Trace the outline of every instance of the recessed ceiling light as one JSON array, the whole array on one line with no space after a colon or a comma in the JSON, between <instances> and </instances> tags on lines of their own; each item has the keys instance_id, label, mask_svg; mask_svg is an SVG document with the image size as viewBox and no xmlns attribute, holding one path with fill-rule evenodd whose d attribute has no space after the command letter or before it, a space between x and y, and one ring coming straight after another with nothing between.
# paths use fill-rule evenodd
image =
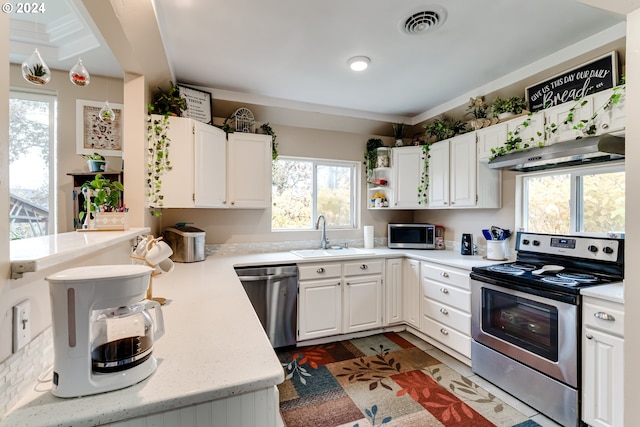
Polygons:
<instances>
[{"instance_id":1,"label":"recessed ceiling light","mask_svg":"<svg viewBox=\"0 0 640 427\"><path fill-rule=\"evenodd\" d=\"M365 56L357 56L349 59L347 62L350 68L354 71L361 71L365 70L368 66L370 62L370 58L369 58Z\"/></svg>"}]
</instances>

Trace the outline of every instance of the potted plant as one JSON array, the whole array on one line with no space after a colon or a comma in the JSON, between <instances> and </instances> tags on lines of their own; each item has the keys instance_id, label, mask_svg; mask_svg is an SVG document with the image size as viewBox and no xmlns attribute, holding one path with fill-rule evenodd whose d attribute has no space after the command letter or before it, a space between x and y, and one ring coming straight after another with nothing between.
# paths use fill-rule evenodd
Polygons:
<instances>
[{"instance_id":1,"label":"potted plant","mask_svg":"<svg viewBox=\"0 0 640 427\"><path fill-rule=\"evenodd\" d=\"M491 112L493 116L501 120L509 117L523 113L526 107L526 100L522 97L513 97L504 99L499 97L496 97L491 107Z\"/></svg>"},{"instance_id":2,"label":"potted plant","mask_svg":"<svg viewBox=\"0 0 640 427\"><path fill-rule=\"evenodd\" d=\"M88 167L90 172L104 172L106 168L106 162L105 157L95 151L93 154L87 155L84 154L80 156L86 160L87 160Z\"/></svg>"},{"instance_id":3,"label":"potted plant","mask_svg":"<svg viewBox=\"0 0 640 427\"><path fill-rule=\"evenodd\" d=\"M366 168L367 181L369 182L377 161L377 148L382 147L384 142L378 138L372 138L367 141L366 146L366 150L364 155Z\"/></svg>"},{"instance_id":4,"label":"potted plant","mask_svg":"<svg viewBox=\"0 0 640 427\"><path fill-rule=\"evenodd\" d=\"M450 138L456 135L464 133L467 131L466 124L458 120L455 120L445 117L434 120L432 123L424 125L425 133L428 137L433 138L435 142Z\"/></svg>"},{"instance_id":5,"label":"potted plant","mask_svg":"<svg viewBox=\"0 0 640 427\"><path fill-rule=\"evenodd\" d=\"M182 111L187 109L186 99L182 97L177 86L170 80L170 83L169 89L165 90L159 87L157 91L154 94L152 103L148 105L149 114L154 114L180 117L182 115Z\"/></svg>"},{"instance_id":6,"label":"potted plant","mask_svg":"<svg viewBox=\"0 0 640 427\"><path fill-rule=\"evenodd\" d=\"M486 104L483 96L479 96L475 98L471 98L467 107L467 111L466 116L471 116L472 118L469 123L473 129L479 129L491 123L487 118L488 103Z\"/></svg>"},{"instance_id":7,"label":"potted plant","mask_svg":"<svg viewBox=\"0 0 640 427\"><path fill-rule=\"evenodd\" d=\"M393 123L392 126L393 135L396 141L395 145L397 146L401 146L403 145L403 141L405 128L405 124L403 123Z\"/></svg>"},{"instance_id":8,"label":"potted plant","mask_svg":"<svg viewBox=\"0 0 640 427\"><path fill-rule=\"evenodd\" d=\"M96 174L93 180L85 182L80 188L84 197L84 203L85 211L79 212L79 220L84 222L86 228L89 217L95 218L95 215L99 212L114 212L119 210L121 197L124 188L122 183L118 181L111 181L100 174Z\"/></svg>"}]
</instances>

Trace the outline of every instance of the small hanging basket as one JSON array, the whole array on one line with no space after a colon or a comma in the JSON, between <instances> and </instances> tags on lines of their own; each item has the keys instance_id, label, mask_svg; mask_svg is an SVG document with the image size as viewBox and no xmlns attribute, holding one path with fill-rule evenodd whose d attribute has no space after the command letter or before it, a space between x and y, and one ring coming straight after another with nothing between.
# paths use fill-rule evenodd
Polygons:
<instances>
[{"instance_id":1,"label":"small hanging basket","mask_svg":"<svg viewBox=\"0 0 640 427\"><path fill-rule=\"evenodd\" d=\"M231 117L234 121L234 128L236 132L254 133L255 129L255 121L253 113L247 108L241 107L233 113Z\"/></svg>"}]
</instances>

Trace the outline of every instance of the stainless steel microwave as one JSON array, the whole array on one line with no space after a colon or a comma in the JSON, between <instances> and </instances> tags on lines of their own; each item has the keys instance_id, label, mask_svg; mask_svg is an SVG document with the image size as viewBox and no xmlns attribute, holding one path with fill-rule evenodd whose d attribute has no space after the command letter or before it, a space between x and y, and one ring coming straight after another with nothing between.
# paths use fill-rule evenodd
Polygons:
<instances>
[{"instance_id":1,"label":"stainless steel microwave","mask_svg":"<svg viewBox=\"0 0 640 427\"><path fill-rule=\"evenodd\" d=\"M388 247L392 249L436 249L436 225L417 223L388 223Z\"/></svg>"}]
</instances>

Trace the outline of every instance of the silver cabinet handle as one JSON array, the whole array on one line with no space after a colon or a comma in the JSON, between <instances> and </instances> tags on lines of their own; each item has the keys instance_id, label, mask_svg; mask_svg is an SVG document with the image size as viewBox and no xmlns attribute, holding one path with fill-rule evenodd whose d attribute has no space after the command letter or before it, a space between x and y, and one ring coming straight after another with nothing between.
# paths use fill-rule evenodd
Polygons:
<instances>
[{"instance_id":1,"label":"silver cabinet handle","mask_svg":"<svg viewBox=\"0 0 640 427\"><path fill-rule=\"evenodd\" d=\"M448 315L448 310L444 309L446 308L441 308L440 311L442 314L447 315Z\"/></svg>"},{"instance_id":2,"label":"silver cabinet handle","mask_svg":"<svg viewBox=\"0 0 640 427\"><path fill-rule=\"evenodd\" d=\"M592 340L593 338L594 337L590 334L587 334L585 335L587 339Z\"/></svg>"},{"instance_id":3,"label":"silver cabinet handle","mask_svg":"<svg viewBox=\"0 0 640 427\"><path fill-rule=\"evenodd\" d=\"M602 129L608 129L609 125L607 123L603 123L601 126Z\"/></svg>"},{"instance_id":4,"label":"silver cabinet handle","mask_svg":"<svg viewBox=\"0 0 640 427\"><path fill-rule=\"evenodd\" d=\"M440 291L445 294L448 294L449 292L449 290L445 288L440 288Z\"/></svg>"},{"instance_id":5,"label":"silver cabinet handle","mask_svg":"<svg viewBox=\"0 0 640 427\"><path fill-rule=\"evenodd\" d=\"M443 277L448 278L449 276L450 275L446 272L442 272L439 274Z\"/></svg>"},{"instance_id":6,"label":"silver cabinet handle","mask_svg":"<svg viewBox=\"0 0 640 427\"><path fill-rule=\"evenodd\" d=\"M602 320L609 321L615 321L615 317L614 316L604 312L598 312L594 313L594 317L595 317Z\"/></svg>"},{"instance_id":7,"label":"silver cabinet handle","mask_svg":"<svg viewBox=\"0 0 640 427\"><path fill-rule=\"evenodd\" d=\"M443 328L441 328L440 331L444 336L445 334L445 336L449 334L449 332Z\"/></svg>"},{"instance_id":8,"label":"silver cabinet handle","mask_svg":"<svg viewBox=\"0 0 640 427\"><path fill-rule=\"evenodd\" d=\"M360 267L360 269L365 270L369 269L368 268L368 265L364 264L363 263Z\"/></svg>"},{"instance_id":9,"label":"silver cabinet handle","mask_svg":"<svg viewBox=\"0 0 640 427\"><path fill-rule=\"evenodd\" d=\"M319 268L315 271L319 274L321 274L325 273L325 269L322 267Z\"/></svg>"}]
</instances>

